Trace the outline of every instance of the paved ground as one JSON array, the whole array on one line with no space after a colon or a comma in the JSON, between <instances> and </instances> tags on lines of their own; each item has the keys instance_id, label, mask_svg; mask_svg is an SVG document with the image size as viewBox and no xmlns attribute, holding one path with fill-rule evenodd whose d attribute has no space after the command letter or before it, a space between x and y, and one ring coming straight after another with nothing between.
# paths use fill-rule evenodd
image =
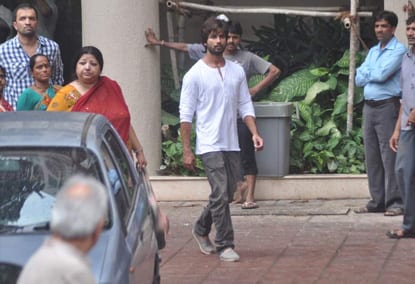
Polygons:
<instances>
[{"instance_id":1,"label":"paved ground","mask_svg":"<svg viewBox=\"0 0 415 284\"><path fill-rule=\"evenodd\" d=\"M241 261L236 263L225 263L220 261L217 255L202 255L191 235L192 224L199 214L204 203L194 202L161 202L161 206L170 217L171 227L166 248L162 252L161 275L163 284L232 283L415 283L415 239L391 240L385 236L386 230L400 226L403 217L384 217L382 213L356 214L349 209L367 204L365 199L348 200L272 201L259 202L260 209L243 210L237 205L232 205L232 217L235 233L236 251L241 255Z\"/></svg>"}]
</instances>

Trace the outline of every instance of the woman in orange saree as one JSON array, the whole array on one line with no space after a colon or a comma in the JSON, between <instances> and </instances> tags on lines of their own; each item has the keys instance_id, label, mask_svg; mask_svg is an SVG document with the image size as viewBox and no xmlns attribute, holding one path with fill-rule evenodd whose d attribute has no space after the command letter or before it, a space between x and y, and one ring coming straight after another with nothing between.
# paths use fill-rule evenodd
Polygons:
<instances>
[{"instance_id":1,"label":"woman in orange saree","mask_svg":"<svg viewBox=\"0 0 415 284\"><path fill-rule=\"evenodd\" d=\"M76 79L61 89L55 96L50 103L47 109L49 111L72 111L98 113L104 115L112 124L131 151L136 155L137 163L140 168L145 167L147 164L141 144L130 122L130 114L120 87L117 82L105 76L101 76L103 65L103 57L101 52L96 47L90 46L84 46L79 52L75 58L75 64L74 68Z\"/></svg>"}]
</instances>

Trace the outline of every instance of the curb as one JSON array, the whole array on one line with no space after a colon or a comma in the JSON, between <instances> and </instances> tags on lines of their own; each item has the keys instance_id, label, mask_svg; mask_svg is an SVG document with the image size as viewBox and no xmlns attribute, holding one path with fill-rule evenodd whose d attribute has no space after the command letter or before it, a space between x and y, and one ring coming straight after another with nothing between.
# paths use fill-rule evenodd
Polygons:
<instances>
[{"instance_id":1,"label":"curb","mask_svg":"<svg viewBox=\"0 0 415 284\"><path fill-rule=\"evenodd\" d=\"M313 175L289 175L282 177L258 177L257 181L255 194L256 200L277 200L286 199L297 200L320 199L357 199L369 197L367 175L345 175L341 174ZM210 192L210 188L207 179L203 177L154 176L150 177L152 186L159 201L195 201L206 200Z\"/></svg>"}]
</instances>

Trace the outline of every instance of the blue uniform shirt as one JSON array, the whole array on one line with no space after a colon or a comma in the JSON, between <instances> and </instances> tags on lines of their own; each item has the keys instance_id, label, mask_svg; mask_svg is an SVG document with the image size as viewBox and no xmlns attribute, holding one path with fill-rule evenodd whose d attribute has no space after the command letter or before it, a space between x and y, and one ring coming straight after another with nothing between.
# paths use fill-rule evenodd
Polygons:
<instances>
[{"instance_id":1,"label":"blue uniform shirt","mask_svg":"<svg viewBox=\"0 0 415 284\"><path fill-rule=\"evenodd\" d=\"M364 88L364 96L366 100L381 100L390 98L393 96L401 97L401 91L399 82L400 78L400 72L403 55L405 54L406 50L405 46L396 39L396 37L392 37L385 47L381 50L380 43L370 49L365 60L356 72L356 85Z\"/></svg>"}]
</instances>

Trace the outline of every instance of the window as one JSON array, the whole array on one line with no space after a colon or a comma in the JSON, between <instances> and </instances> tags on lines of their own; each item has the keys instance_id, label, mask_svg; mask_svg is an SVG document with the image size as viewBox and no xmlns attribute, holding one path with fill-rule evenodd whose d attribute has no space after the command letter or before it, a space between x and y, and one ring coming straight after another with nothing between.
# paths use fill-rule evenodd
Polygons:
<instances>
[{"instance_id":1,"label":"window","mask_svg":"<svg viewBox=\"0 0 415 284\"><path fill-rule=\"evenodd\" d=\"M103 158L106 168L107 175L111 185L111 189L113 192L115 198L116 204L118 211L119 217L124 225L124 230L129 217L130 206L130 202L128 194L125 189L119 171L113 161L106 145L102 143L101 148L102 158Z\"/></svg>"},{"instance_id":2,"label":"window","mask_svg":"<svg viewBox=\"0 0 415 284\"><path fill-rule=\"evenodd\" d=\"M101 150L106 166L107 173L115 196L120 217L125 225L126 225L129 219L130 212L134 198L136 198L137 182L134 175L131 171L131 165L126 155L122 149L124 146L121 141L116 138L115 134L111 131L107 131L105 135L105 143L101 146Z\"/></svg>"},{"instance_id":3,"label":"window","mask_svg":"<svg viewBox=\"0 0 415 284\"><path fill-rule=\"evenodd\" d=\"M4 225L27 226L40 223L47 223L50 219L51 210L55 202L55 197L61 188L64 182L72 175L78 173L93 176L102 181L96 156L91 152L82 148L57 147L57 148L20 148L11 149L0 149L0 225Z\"/></svg>"},{"instance_id":4,"label":"window","mask_svg":"<svg viewBox=\"0 0 415 284\"><path fill-rule=\"evenodd\" d=\"M136 189L137 182L133 173L132 174L129 162L129 158L122 150L123 145L121 141L117 140L113 133L108 131L105 136L105 138L108 143L111 153L112 151L114 156L115 162L119 165L123 181L125 183L130 199L134 197Z\"/></svg>"}]
</instances>

